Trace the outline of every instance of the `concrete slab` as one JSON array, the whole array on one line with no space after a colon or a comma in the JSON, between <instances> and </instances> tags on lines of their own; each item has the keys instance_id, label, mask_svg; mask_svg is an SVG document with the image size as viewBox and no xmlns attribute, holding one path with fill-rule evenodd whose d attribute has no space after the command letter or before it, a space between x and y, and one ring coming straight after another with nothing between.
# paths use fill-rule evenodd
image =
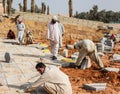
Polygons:
<instances>
[{"instance_id":1,"label":"concrete slab","mask_svg":"<svg viewBox=\"0 0 120 94\"><path fill-rule=\"evenodd\" d=\"M0 39L1 43L0 41L0 82L1 84L7 86L5 87L1 87L0 90L0 94L27 94L25 93L19 93L15 91L20 90L19 86L22 84L25 84L27 82L32 82L36 81L37 77L38 77L41 75L36 71L35 67L37 63L37 62L41 61L40 58L43 58L43 63L46 62L44 63L48 66L57 66L59 67L64 66L62 65L66 63L61 61L62 58L64 58L60 55L59 54L57 60L51 60L51 56L53 56L49 53L43 53L43 51L42 50L37 48L37 46L39 47L41 46L37 44L29 46L20 46L16 43L19 41L15 40ZM4 55L6 51L12 53L14 60L12 63L5 63ZM34 79L33 77L37 75L39 74L40 75L36 77ZM31 93L26 93L29 94ZM40 94L42 94L41 92ZM44 92L43 94L45 94Z\"/></svg>"},{"instance_id":2,"label":"concrete slab","mask_svg":"<svg viewBox=\"0 0 120 94\"><path fill-rule=\"evenodd\" d=\"M90 84L84 84L83 87L88 90L103 91L105 91L106 87L106 83L94 83Z\"/></svg>"},{"instance_id":3,"label":"concrete slab","mask_svg":"<svg viewBox=\"0 0 120 94\"><path fill-rule=\"evenodd\" d=\"M113 62L120 62L120 55L118 54L113 54L112 58L113 57L114 58L110 61Z\"/></svg>"},{"instance_id":4,"label":"concrete slab","mask_svg":"<svg viewBox=\"0 0 120 94\"><path fill-rule=\"evenodd\" d=\"M102 70L104 71L110 72L114 72L118 73L120 70L119 68L115 68L107 67Z\"/></svg>"}]
</instances>

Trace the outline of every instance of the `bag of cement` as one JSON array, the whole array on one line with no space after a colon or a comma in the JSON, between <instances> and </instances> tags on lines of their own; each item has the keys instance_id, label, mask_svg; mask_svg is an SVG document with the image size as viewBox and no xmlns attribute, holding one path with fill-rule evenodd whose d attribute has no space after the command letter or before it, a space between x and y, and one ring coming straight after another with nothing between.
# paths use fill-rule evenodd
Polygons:
<instances>
[{"instance_id":1,"label":"bag of cement","mask_svg":"<svg viewBox=\"0 0 120 94\"><path fill-rule=\"evenodd\" d=\"M8 63L12 62L12 53L6 52L5 55L5 61Z\"/></svg>"},{"instance_id":2,"label":"bag of cement","mask_svg":"<svg viewBox=\"0 0 120 94\"><path fill-rule=\"evenodd\" d=\"M82 62L80 66L80 69L84 69L83 70L87 68L90 68L91 66L91 62L89 57L85 57Z\"/></svg>"}]
</instances>

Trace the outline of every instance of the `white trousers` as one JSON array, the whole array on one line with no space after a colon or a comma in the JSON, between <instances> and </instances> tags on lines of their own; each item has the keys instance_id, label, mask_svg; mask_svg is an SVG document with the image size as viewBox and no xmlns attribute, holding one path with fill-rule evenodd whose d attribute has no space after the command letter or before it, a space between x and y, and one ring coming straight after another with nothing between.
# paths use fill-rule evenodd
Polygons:
<instances>
[{"instance_id":1,"label":"white trousers","mask_svg":"<svg viewBox=\"0 0 120 94\"><path fill-rule=\"evenodd\" d=\"M23 41L24 35L24 31L18 31L18 40L20 44L21 46Z\"/></svg>"},{"instance_id":2,"label":"white trousers","mask_svg":"<svg viewBox=\"0 0 120 94\"><path fill-rule=\"evenodd\" d=\"M56 44L55 42L51 41L50 40L51 52L53 55L54 56L56 56L57 58L59 46L59 43Z\"/></svg>"}]
</instances>

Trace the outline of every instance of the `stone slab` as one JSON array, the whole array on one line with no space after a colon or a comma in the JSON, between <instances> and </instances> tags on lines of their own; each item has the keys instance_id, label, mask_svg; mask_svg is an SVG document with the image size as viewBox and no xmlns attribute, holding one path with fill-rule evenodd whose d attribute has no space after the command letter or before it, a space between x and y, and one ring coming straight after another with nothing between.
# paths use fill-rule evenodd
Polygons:
<instances>
[{"instance_id":1,"label":"stone slab","mask_svg":"<svg viewBox=\"0 0 120 94\"><path fill-rule=\"evenodd\" d=\"M107 67L102 70L104 71L110 72L114 72L118 73L120 70L119 68L115 68Z\"/></svg>"},{"instance_id":2,"label":"stone slab","mask_svg":"<svg viewBox=\"0 0 120 94\"><path fill-rule=\"evenodd\" d=\"M88 90L103 91L105 91L106 87L106 83L94 83L90 84L84 84L83 87Z\"/></svg>"}]
</instances>

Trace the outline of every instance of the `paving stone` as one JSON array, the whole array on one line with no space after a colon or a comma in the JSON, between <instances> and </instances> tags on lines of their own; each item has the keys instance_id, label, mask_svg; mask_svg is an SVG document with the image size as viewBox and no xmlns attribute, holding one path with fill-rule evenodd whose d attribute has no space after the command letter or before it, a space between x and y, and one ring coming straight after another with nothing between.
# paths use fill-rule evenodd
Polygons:
<instances>
[{"instance_id":1,"label":"paving stone","mask_svg":"<svg viewBox=\"0 0 120 94\"><path fill-rule=\"evenodd\" d=\"M103 69L103 71L114 72L118 73L120 70L119 68L115 68L107 67Z\"/></svg>"},{"instance_id":2,"label":"paving stone","mask_svg":"<svg viewBox=\"0 0 120 94\"><path fill-rule=\"evenodd\" d=\"M5 90L3 87L3 92L0 91L0 94L26 94L26 93L19 93L15 91L21 89L16 87L18 87L22 84L25 84L27 82L33 82L41 75L36 71L35 67L38 61L41 61L40 58L43 58L43 60L42 62L46 64L48 66L56 66L61 67L63 63L64 65L65 63L61 61L62 58L64 58L60 55L59 54L57 60L51 60L50 56L51 57L52 56L51 53L43 53L41 49L39 49L35 46L21 46L14 44L18 41L16 40L14 40L0 39L1 40L0 45L1 45L0 54L0 60L1 58L0 65L0 82L5 85L8 89L9 90ZM12 63L7 63L3 61L5 61L4 56L6 52L12 53L12 55L14 59ZM36 77L33 77L37 75L40 75ZM28 92L27 94L30 94ZM40 94L42 94L41 92ZM43 94L45 94L44 92Z\"/></svg>"},{"instance_id":3,"label":"paving stone","mask_svg":"<svg viewBox=\"0 0 120 94\"><path fill-rule=\"evenodd\" d=\"M8 91L9 93L9 88L6 86L0 86L0 94L9 94Z\"/></svg>"},{"instance_id":4,"label":"paving stone","mask_svg":"<svg viewBox=\"0 0 120 94\"><path fill-rule=\"evenodd\" d=\"M6 79L4 73L1 73L0 71L0 84L5 85L7 85Z\"/></svg>"},{"instance_id":5,"label":"paving stone","mask_svg":"<svg viewBox=\"0 0 120 94\"><path fill-rule=\"evenodd\" d=\"M88 90L103 91L105 91L106 87L106 83L94 83L90 84L84 84L83 87Z\"/></svg>"},{"instance_id":6,"label":"paving stone","mask_svg":"<svg viewBox=\"0 0 120 94\"><path fill-rule=\"evenodd\" d=\"M10 84L16 84L24 81L25 77L22 75L11 75L10 77L10 74L7 78L7 83Z\"/></svg>"},{"instance_id":7,"label":"paving stone","mask_svg":"<svg viewBox=\"0 0 120 94\"><path fill-rule=\"evenodd\" d=\"M118 54L113 54L113 60L111 61L116 62L120 62L120 55Z\"/></svg>"}]
</instances>

